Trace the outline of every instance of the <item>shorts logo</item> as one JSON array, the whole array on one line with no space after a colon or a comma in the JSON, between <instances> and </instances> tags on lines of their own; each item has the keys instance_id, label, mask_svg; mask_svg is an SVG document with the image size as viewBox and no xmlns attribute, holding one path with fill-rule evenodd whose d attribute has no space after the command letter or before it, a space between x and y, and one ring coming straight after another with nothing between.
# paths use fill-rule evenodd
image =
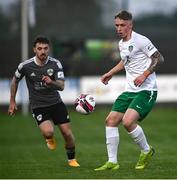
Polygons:
<instances>
[{"instance_id":1,"label":"shorts logo","mask_svg":"<svg viewBox=\"0 0 177 180\"><path fill-rule=\"evenodd\" d=\"M141 109L143 108L138 105L135 106L139 109Z\"/></svg>"},{"instance_id":2,"label":"shorts logo","mask_svg":"<svg viewBox=\"0 0 177 180\"><path fill-rule=\"evenodd\" d=\"M38 121L41 121L42 119L42 114L40 114L36 117Z\"/></svg>"}]
</instances>

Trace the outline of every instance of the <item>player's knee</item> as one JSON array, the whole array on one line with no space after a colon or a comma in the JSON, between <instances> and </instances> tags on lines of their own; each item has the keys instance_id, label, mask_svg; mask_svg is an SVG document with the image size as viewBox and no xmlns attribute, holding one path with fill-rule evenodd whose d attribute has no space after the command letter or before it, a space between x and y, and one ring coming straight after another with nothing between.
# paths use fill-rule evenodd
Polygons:
<instances>
[{"instance_id":1,"label":"player's knee","mask_svg":"<svg viewBox=\"0 0 177 180\"><path fill-rule=\"evenodd\" d=\"M112 117L107 117L105 121L107 127L108 126L115 126L116 124L116 120Z\"/></svg>"},{"instance_id":2,"label":"player's knee","mask_svg":"<svg viewBox=\"0 0 177 180\"><path fill-rule=\"evenodd\" d=\"M42 132L44 134L42 135L46 137L44 138L52 138L54 134L53 130L46 130Z\"/></svg>"},{"instance_id":3,"label":"player's knee","mask_svg":"<svg viewBox=\"0 0 177 180\"><path fill-rule=\"evenodd\" d=\"M131 130L134 125L134 121L133 123L131 120L123 118L122 123L122 124L128 131Z\"/></svg>"}]
</instances>

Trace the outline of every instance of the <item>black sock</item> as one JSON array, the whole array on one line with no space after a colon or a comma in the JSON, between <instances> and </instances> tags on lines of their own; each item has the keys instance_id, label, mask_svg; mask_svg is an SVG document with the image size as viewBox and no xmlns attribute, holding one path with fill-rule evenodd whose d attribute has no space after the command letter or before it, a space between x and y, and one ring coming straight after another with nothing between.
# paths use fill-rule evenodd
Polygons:
<instances>
[{"instance_id":1,"label":"black sock","mask_svg":"<svg viewBox=\"0 0 177 180\"><path fill-rule=\"evenodd\" d=\"M73 148L66 148L66 152L67 154L68 160L74 159L75 157L75 147Z\"/></svg>"}]
</instances>

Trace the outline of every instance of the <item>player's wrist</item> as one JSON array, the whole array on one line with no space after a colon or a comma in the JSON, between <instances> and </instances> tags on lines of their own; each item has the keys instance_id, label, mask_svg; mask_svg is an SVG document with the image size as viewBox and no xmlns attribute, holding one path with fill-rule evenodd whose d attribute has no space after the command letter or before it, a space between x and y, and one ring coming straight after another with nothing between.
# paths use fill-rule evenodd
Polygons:
<instances>
[{"instance_id":1,"label":"player's wrist","mask_svg":"<svg viewBox=\"0 0 177 180\"><path fill-rule=\"evenodd\" d=\"M10 103L16 103L15 97L13 96L11 96L10 99Z\"/></svg>"},{"instance_id":2,"label":"player's wrist","mask_svg":"<svg viewBox=\"0 0 177 180\"><path fill-rule=\"evenodd\" d=\"M151 73L149 70L145 70L147 71L144 71L143 75L147 78Z\"/></svg>"}]
</instances>

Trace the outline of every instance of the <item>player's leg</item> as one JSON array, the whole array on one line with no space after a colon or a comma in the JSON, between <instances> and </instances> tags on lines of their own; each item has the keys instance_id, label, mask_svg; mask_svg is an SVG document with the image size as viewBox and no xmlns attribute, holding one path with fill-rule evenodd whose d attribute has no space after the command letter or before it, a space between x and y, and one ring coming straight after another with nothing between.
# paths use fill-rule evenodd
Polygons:
<instances>
[{"instance_id":1,"label":"player's leg","mask_svg":"<svg viewBox=\"0 0 177 180\"><path fill-rule=\"evenodd\" d=\"M96 171L108 169L117 169L119 168L119 166L117 157L118 153L119 137L118 125L121 123L124 113L126 110L129 104L129 99L128 101L126 93L122 93L116 100L112 107L112 110L106 119L106 141L108 157L108 161L102 166L98 168L95 169Z\"/></svg>"},{"instance_id":2,"label":"player's leg","mask_svg":"<svg viewBox=\"0 0 177 180\"><path fill-rule=\"evenodd\" d=\"M153 154L154 154L154 150L148 143L146 137L142 128L137 123L138 120L141 120L149 113L153 106L156 99L157 93L154 93L154 95L150 92L144 91L137 94L134 99L125 113L122 122L124 126L127 130L129 135L133 138L134 142L138 145L141 151L141 152L137 165L134 167L137 169L144 169L150 160Z\"/></svg>"},{"instance_id":3,"label":"player's leg","mask_svg":"<svg viewBox=\"0 0 177 180\"><path fill-rule=\"evenodd\" d=\"M127 109L127 111L126 111L122 120L122 123L124 127L125 127L128 132L128 133L133 139L138 146L139 146L140 150L145 151L143 152L148 152L150 149L150 147L146 139L146 137L143 130L140 126L140 125L137 124L137 120L138 121L140 117L138 112L136 110L132 109Z\"/></svg>"},{"instance_id":4,"label":"player's leg","mask_svg":"<svg viewBox=\"0 0 177 180\"><path fill-rule=\"evenodd\" d=\"M75 145L74 136L71 129L70 120L68 112L66 107L64 103L62 102L52 106L51 110L51 114L54 124L58 126L62 134L65 141L65 147L68 159L68 162L70 166L76 167L80 166L76 160L75 157Z\"/></svg>"},{"instance_id":5,"label":"player's leg","mask_svg":"<svg viewBox=\"0 0 177 180\"><path fill-rule=\"evenodd\" d=\"M146 137L143 130L136 122L140 117L138 112L136 110L132 109L128 109L125 114L123 118L122 123L127 130L129 135L131 136L134 141L139 147L141 151L138 162L137 163L135 167L135 169L144 169L149 162L151 158L154 153L154 149L148 144Z\"/></svg>"},{"instance_id":6,"label":"player's leg","mask_svg":"<svg viewBox=\"0 0 177 180\"><path fill-rule=\"evenodd\" d=\"M52 150L54 150L56 147L56 142L54 138L54 130L53 123L48 119L51 119L49 113L50 107L45 107L43 108L37 108L32 110L33 114L34 119L35 118L38 125L41 131L41 132L45 139L47 144L47 147Z\"/></svg>"},{"instance_id":7,"label":"player's leg","mask_svg":"<svg viewBox=\"0 0 177 180\"><path fill-rule=\"evenodd\" d=\"M118 124L120 123L123 116L123 113L115 112L116 111L111 111L107 117L106 120L106 129L105 127L106 135L106 144L107 148L108 160L105 164L100 167L95 169L95 171L99 171L109 169L115 170L120 168L119 167L117 156L118 152L119 138Z\"/></svg>"},{"instance_id":8,"label":"player's leg","mask_svg":"<svg viewBox=\"0 0 177 180\"><path fill-rule=\"evenodd\" d=\"M70 123L68 122L69 123L64 123L59 125L60 130L64 138L65 142L65 147L68 159L68 162L70 166L76 167L80 166L76 160L75 157L75 145L74 136L71 129Z\"/></svg>"},{"instance_id":9,"label":"player's leg","mask_svg":"<svg viewBox=\"0 0 177 180\"><path fill-rule=\"evenodd\" d=\"M57 149L56 148L56 142L54 136L54 130L53 123L49 120L45 120L47 121L43 121L39 126L40 129L42 134L44 137L46 141L47 145L47 147L51 150Z\"/></svg>"},{"instance_id":10,"label":"player's leg","mask_svg":"<svg viewBox=\"0 0 177 180\"><path fill-rule=\"evenodd\" d=\"M106 121L106 141L108 157L108 162L116 163L118 162L117 157L119 141L119 137L118 124L120 124L121 121L123 116L123 113L115 112L116 111L111 111L109 115L107 116Z\"/></svg>"}]
</instances>

